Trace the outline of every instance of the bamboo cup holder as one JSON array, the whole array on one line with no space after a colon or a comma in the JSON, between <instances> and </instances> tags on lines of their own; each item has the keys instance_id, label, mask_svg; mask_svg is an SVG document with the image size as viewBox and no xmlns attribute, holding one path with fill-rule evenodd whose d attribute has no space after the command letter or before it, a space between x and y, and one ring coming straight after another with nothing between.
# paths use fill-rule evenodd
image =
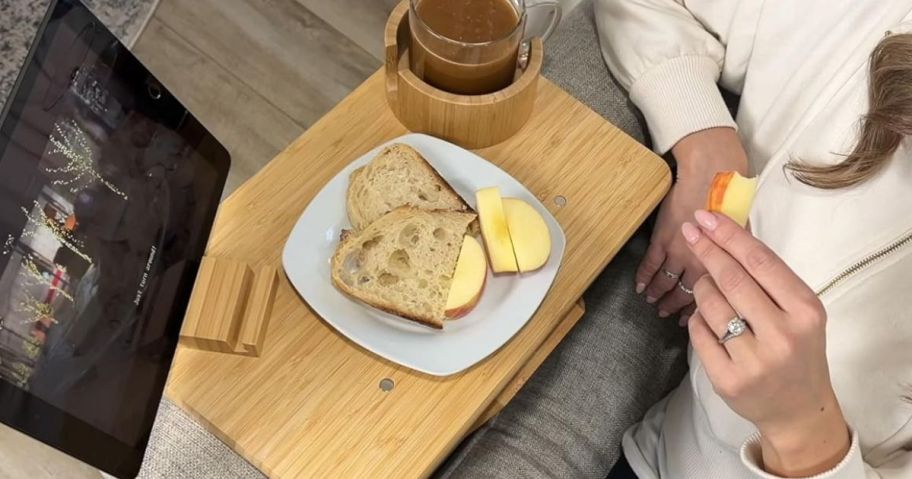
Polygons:
<instances>
[{"instance_id":1,"label":"bamboo cup holder","mask_svg":"<svg viewBox=\"0 0 912 479\"><path fill-rule=\"evenodd\" d=\"M181 344L196 349L258 357L262 352L266 332L278 284L278 274L276 268L266 266L253 271L248 264L228 259L207 256L202 259L197 278L190 300L180 336Z\"/></svg>"},{"instance_id":2,"label":"bamboo cup holder","mask_svg":"<svg viewBox=\"0 0 912 479\"><path fill-rule=\"evenodd\" d=\"M387 99L393 113L406 128L414 132L425 133L457 144L466 148L482 148L501 142L513 135L527 122L533 110L543 58L543 41L536 37L531 42L528 62L524 70L518 72L513 83L501 90L493 93L480 95L461 95L449 93L427 84L411 71L409 66L408 49L410 41L409 18L409 0L404 0L396 7L389 18L385 30L385 70Z\"/></svg>"}]
</instances>

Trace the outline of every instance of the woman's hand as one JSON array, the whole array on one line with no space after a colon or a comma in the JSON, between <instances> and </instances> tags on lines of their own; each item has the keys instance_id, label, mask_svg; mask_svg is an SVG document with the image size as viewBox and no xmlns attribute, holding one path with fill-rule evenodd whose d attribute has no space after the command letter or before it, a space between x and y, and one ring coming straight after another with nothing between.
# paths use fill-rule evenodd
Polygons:
<instances>
[{"instance_id":1,"label":"woman's hand","mask_svg":"<svg viewBox=\"0 0 912 479\"><path fill-rule=\"evenodd\" d=\"M815 293L770 249L725 216L700 210L694 215L701 228L686 222L682 227L682 236L695 256L710 273L699 279L694 287L697 311L688 322L691 341L716 391L734 411L755 425L760 432L764 466L769 473L789 477L802 477L815 475L836 467L850 447L849 432L831 384L827 360L825 331L826 313ZM729 320L742 317L750 326L744 333L721 344L719 340L726 332Z\"/></svg>"},{"instance_id":2,"label":"woman's hand","mask_svg":"<svg viewBox=\"0 0 912 479\"><path fill-rule=\"evenodd\" d=\"M744 174L747 168L747 158L736 132L730 128L714 128L694 133L679 141L672 150L678 164L678 179L661 205L649 248L636 273L637 293L646 292L647 302L657 304L660 318L670 316L693 302L693 296L677 286L679 281L688 288L692 288L697 279L705 273L705 269L689 250L679 233L681 225L690 219L696 209L704 207L709 187L716 172L723 171L737 171Z\"/></svg>"}]
</instances>

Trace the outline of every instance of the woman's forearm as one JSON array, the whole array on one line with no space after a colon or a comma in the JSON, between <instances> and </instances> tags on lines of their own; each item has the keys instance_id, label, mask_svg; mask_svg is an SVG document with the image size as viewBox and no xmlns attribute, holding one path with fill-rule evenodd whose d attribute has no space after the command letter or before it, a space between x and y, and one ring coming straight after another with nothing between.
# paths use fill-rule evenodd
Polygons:
<instances>
[{"instance_id":1,"label":"woman's forearm","mask_svg":"<svg viewBox=\"0 0 912 479\"><path fill-rule=\"evenodd\" d=\"M734 127L735 123L718 89L724 62L727 36L717 32L726 32L739 7L739 2L702 2L702 8L684 6L682 0L597 0L594 5L595 19L605 60L612 73L630 94L631 100L643 114L649 127L654 149L663 155L683 137L695 131L718 126ZM729 66L727 74L737 77L742 73Z\"/></svg>"}]
</instances>

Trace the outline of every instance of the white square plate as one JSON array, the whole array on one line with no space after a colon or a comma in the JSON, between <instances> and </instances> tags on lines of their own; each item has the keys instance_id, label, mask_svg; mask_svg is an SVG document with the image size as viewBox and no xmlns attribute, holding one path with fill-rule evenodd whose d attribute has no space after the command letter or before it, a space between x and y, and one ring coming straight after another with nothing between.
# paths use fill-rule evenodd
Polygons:
<instances>
[{"instance_id":1,"label":"white square plate","mask_svg":"<svg viewBox=\"0 0 912 479\"><path fill-rule=\"evenodd\" d=\"M378 147L352 162L328 183L309 204L295 226L286 244L283 255L284 269L292 284L314 311L338 331L366 349L391 361L432 375L445 376L463 371L493 353L517 333L534 314L550 288L558 271L565 248L565 235L556 220L534 195L507 173L475 154L445 141L422 134L408 134ZM494 276L489 270L486 287L478 304L467 316L446 323L443 330L434 330L375 309L346 296L332 286L330 276L330 259L338 243L340 231L351 227L344 207L350 172L372 160L383 147L391 143L405 143L417 149L474 209L474 191L489 186L498 186L503 196L523 199L539 211L549 226L552 243L552 253L546 265L538 271L524 274Z\"/></svg>"}]
</instances>

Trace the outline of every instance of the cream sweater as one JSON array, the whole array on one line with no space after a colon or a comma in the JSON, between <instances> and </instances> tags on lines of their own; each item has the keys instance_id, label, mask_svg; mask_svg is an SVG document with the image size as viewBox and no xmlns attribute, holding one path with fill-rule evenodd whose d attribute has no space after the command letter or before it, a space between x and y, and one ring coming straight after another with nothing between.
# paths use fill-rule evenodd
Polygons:
<instances>
[{"instance_id":1,"label":"cream sweater","mask_svg":"<svg viewBox=\"0 0 912 479\"><path fill-rule=\"evenodd\" d=\"M912 405L902 399L912 386L912 141L904 145L883 173L859 187L833 192L815 190L792 179L781 168L791 157L813 162L835 162L855 144L859 117L867 111L867 63L870 52L887 32L912 32L912 0L596 0L596 14L605 60L646 117L657 150L664 153L686 134L715 126L736 126L761 184L751 219L753 233L776 251L817 292L836 278L844 278L821 296L828 312L828 355L834 387L853 434L851 450L838 467L817 477L839 479L912 478ZM727 479L773 477L762 470L755 427L729 409L715 393L697 357L690 352L691 374L624 436L623 445L628 462L642 479ZM737 119L731 119L716 87L717 83L742 95Z\"/></svg>"}]
</instances>

